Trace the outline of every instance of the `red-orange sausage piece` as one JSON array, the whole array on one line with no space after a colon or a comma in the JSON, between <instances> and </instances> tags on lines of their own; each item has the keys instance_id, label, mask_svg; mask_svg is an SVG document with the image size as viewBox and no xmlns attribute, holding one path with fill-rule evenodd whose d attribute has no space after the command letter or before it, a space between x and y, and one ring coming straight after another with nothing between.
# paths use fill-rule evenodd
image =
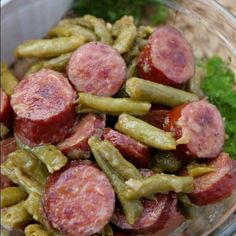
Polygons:
<instances>
[{"instance_id":1,"label":"red-orange sausage piece","mask_svg":"<svg viewBox=\"0 0 236 236\"><path fill-rule=\"evenodd\" d=\"M9 153L13 152L18 149L17 144L15 138L11 137L13 138L8 138L0 142L0 163L4 163L2 162L6 161L8 154L11 154ZM8 187L15 185L14 184L8 177L1 174L0 179L1 177L1 182L0 180L1 185L1 189Z\"/></svg>"},{"instance_id":2,"label":"red-orange sausage piece","mask_svg":"<svg viewBox=\"0 0 236 236\"><path fill-rule=\"evenodd\" d=\"M87 114L80 119L74 129L74 131L71 136L67 137L66 139L61 142L57 144L57 146L63 153L69 157L74 159L82 157L84 158L88 158L90 154L90 151L88 143L88 139L93 135L94 135L99 138L101 137L103 130L105 127L105 116L101 116L93 114Z\"/></svg>"},{"instance_id":3,"label":"red-orange sausage piece","mask_svg":"<svg viewBox=\"0 0 236 236\"><path fill-rule=\"evenodd\" d=\"M117 226L122 229L129 230L132 232L142 233L146 233L155 232L164 228L171 215L173 208L176 208L177 200L175 194L156 194L153 200L144 199L143 202L144 209L141 215L137 221L132 225L128 224L124 215L119 207L116 207L116 209L113 215L111 222L115 224Z\"/></svg>"},{"instance_id":4,"label":"red-orange sausage piece","mask_svg":"<svg viewBox=\"0 0 236 236\"><path fill-rule=\"evenodd\" d=\"M103 138L107 140L113 144L120 152L125 158L136 166L139 167L144 167L142 168L148 167L150 157L151 149L147 146L146 145L141 143L126 135L120 133L110 128L105 128L103 134Z\"/></svg>"},{"instance_id":5,"label":"red-orange sausage piece","mask_svg":"<svg viewBox=\"0 0 236 236\"><path fill-rule=\"evenodd\" d=\"M163 26L156 29L149 38L148 42L140 53L137 66L139 74L142 78L155 82L171 86L177 87L179 86L193 77L195 70L195 64L193 55L193 51L190 44L187 41L182 35L181 33L171 26Z\"/></svg>"},{"instance_id":6,"label":"red-orange sausage piece","mask_svg":"<svg viewBox=\"0 0 236 236\"><path fill-rule=\"evenodd\" d=\"M228 154L222 152L217 158L207 163L212 166L217 170L194 178L194 185L193 192L189 194L189 198L190 198L192 202L198 205L203 205L212 204L224 199L230 196L234 190L236 178L235 177L236 173L232 170L233 168L233 164Z\"/></svg>"},{"instance_id":7,"label":"red-orange sausage piece","mask_svg":"<svg viewBox=\"0 0 236 236\"><path fill-rule=\"evenodd\" d=\"M8 96L2 89L1 87L0 89L0 96L1 100L0 105L0 122L4 123L5 125L9 125L11 123L12 119L12 111L10 105L10 100Z\"/></svg>"},{"instance_id":8,"label":"red-orange sausage piece","mask_svg":"<svg viewBox=\"0 0 236 236\"><path fill-rule=\"evenodd\" d=\"M178 140L177 152L180 157L195 158L212 158L217 156L223 148L225 136L224 123L220 113L215 106L206 101L202 100L201 101L193 102L183 105L176 107L172 110L169 113L165 120L164 125L164 130L173 132Z\"/></svg>"},{"instance_id":9,"label":"red-orange sausage piece","mask_svg":"<svg viewBox=\"0 0 236 236\"><path fill-rule=\"evenodd\" d=\"M15 124L15 133L21 142L30 146L47 143L54 143L62 140L69 134L76 119L75 104L75 93L73 89L66 78L61 74L52 70L44 69L34 74L31 74L17 85L11 98L11 104L16 115Z\"/></svg>"},{"instance_id":10,"label":"red-orange sausage piece","mask_svg":"<svg viewBox=\"0 0 236 236\"><path fill-rule=\"evenodd\" d=\"M108 223L114 211L115 195L111 185L104 173L91 164L76 161L72 161L60 170L54 173L48 178L43 195L43 207L44 213L51 226L55 229L67 235L74 236L89 236L102 230L104 226Z\"/></svg>"},{"instance_id":11,"label":"red-orange sausage piece","mask_svg":"<svg viewBox=\"0 0 236 236\"><path fill-rule=\"evenodd\" d=\"M71 82L74 86L78 92L88 92L96 95L107 96L112 96L117 93L125 81L126 77L126 65L123 59L119 53L114 49L110 46L100 42L91 42L82 46L73 53L69 61L67 70L68 76Z\"/></svg>"}]
</instances>

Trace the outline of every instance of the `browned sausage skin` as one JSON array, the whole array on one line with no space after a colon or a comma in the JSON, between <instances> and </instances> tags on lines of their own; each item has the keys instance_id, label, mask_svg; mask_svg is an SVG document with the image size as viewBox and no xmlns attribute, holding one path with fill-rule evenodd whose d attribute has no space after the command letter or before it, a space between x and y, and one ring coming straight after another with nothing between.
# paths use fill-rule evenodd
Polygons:
<instances>
[{"instance_id":1,"label":"browned sausage skin","mask_svg":"<svg viewBox=\"0 0 236 236\"><path fill-rule=\"evenodd\" d=\"M17 137L21 142L30 146L47 143L54 143L62 140L69 134L76 119L75 104L75 93L73 89L66 78L59 73L48 69L44 69L34 74L31 74L19 83L11 97L11 104L16 115L15 122L15 133Z\"/></svg>"},{"instance_id":2,"label":"browned sausage skin","mask_svg":"<svg viewBox=\"0 0 236 236\"><path fill-rule=\"evenodd\" d=\"M74 131L71 136L67 137L66 139L61 142L57 144L57 146L64 154L73 159L82 158L80 157L87 158L90 156L90 151L88 143L88 139L93 135L94 135L99 138L100 138L102 134L105 127L105 116L92 114L87 114L81 118L78 122L74 129Z\"/></svg>"},{"instance_id":3,"label":"browned sausage skin","mask_svg":"<svg viewBox=\"0 0 236 236\"><path fill-rule=\"evenodd\" d=\"M119 53L114 49L110 46L100 42L91 42L84 45L75 51L72 55L68 64L67 71L69 79L74 86L78 92L88 92L96 95L107 96L112 96L116 94L119 90L125 81L126 77L126 65L123 59Z\"/></svg>"},{"instance_id":4,"label":"browned sausage skin","mask_svg":"<svg viewBox=\"0 0 236 236\"><path fill-rule=\"evenodd\" d=\"M204 100L200 101L194 102L186 104L176 107L171 111L169 113L165 120L164 125L164 130L173 132L175 136L178 140L177 152L181 158L212 158L217 156L223 148L225 136L224 125L223 119L221 115L215 106L211 104Z\"/></svg>"},{"instance_id":5,"label":"browned sausage skin","mask_svg":"<svg viewBox=\"0 0 236 236\"><path fill-rule=\"evenodd\" d=\"M156 29L149 38L148 42L139 55L138 62L137 66L139 74L142 78L155 82L171 86L178 87L185 82L192 78L194 74L195 70L195 64L194 60L193 53L191 46L182 35L181 33L171 26L163 26Z\"/></svg>"},{"instance_id":6,"label":"browned sausage skin","mask_svg":"<svg viewBox=\"0 0 236 236\"><path fill-rule=\"evenodd\" d=\"M12 110L10 104L10 100L8 96L2 89L1 87L0 90L0 99L1 97L0 102L0 122L4 123L5 125L10 126L12 123Z\"/></svg>"},{"instance_id":7,"label":"browned sausage skin","mask_svg":"<svg viewBox=\"0 0 236 236\"><path fill-rule=\"evenodd\" d=\"M101 231L105 225L109 222L114 210L115 199L115 195L111 185L105 174L98 169L92 164L85 162L72 161L59 171L55 172L48 178L43 196L43 206L44 214L52 227L52 228L66 234L73 236L88 236Z\"/></svg>"},{"instance_id":8,"label":"browned sausage skin","mask_svg":"<svg viewBox=\"0 0 236 236\"><path fill-rule=\"evenodd\" d=\"M148 167L150 156L151 150L152 149L147 146L141 143L126 135L120 133L110 128L105 128L102 137L112 143L120 152L125 158L136 166L139 167L144 167L142 168Z\"/></svg>"},{"instance_id":9,"label":"browned sausage skin","mask_svg":"<svg viewBox=\"0 0 236 236\"><path fill-rule=\"evenodd\" d=\"M189 196L192 202L198 205L203 205L212 204L229 197L232 193L236 185L236 174L234 170L233 163L228 154L222 152L217 158L213 160L208 162L209 165L215 168L215 171L213 172L198 176L199 177L194 178L194 187L193 192L189 194Z\"/></svg>"}]
</instances>

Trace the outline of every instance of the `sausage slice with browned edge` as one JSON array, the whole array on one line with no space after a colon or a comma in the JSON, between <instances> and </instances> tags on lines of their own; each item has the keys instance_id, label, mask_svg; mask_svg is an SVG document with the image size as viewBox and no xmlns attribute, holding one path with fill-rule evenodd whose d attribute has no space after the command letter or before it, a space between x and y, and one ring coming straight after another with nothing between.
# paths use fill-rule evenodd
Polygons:
<instances>
[{"instance_id":1,"label":"sausage slice with browned edge","mask_svg":"<svg viewBox=\"0 0 236 236\"><path fill-rule=\"evenodd\" d=\"M163 26L156 29L149 38L148 42L143 49L140 54L138 58L138 62L137 66L139 75L143 78L155 82L171 86L178 87L185 82L192 78L194 74L195 70L195 64L194 60L192 47L182 35L181 33L171 26Z\"/></svg>"},{"instance_id":2,"label":"sausage slice with browned edge","mask_svg":"<svg viewBox=\"0 0 236 236\"><path fill-rule=\"evenodd\" d=\"M175 136L178 140L177 153L179 157L186 158L212 158L217 156L221 151L223 147L225 138L224 123L223 119L220 113L215 106L211 104L204 100L200 100L202 101L193 102L175 107L174 109L170 111L164 122L164 130L173 132Z\"/></svg>"},{"instance_id":3,"label":"sausage slice with browned edge","mask_svg":"<svg viewBox=\"0 0 236 236\"><path fill-rule=\"evenodd\" d=\"M5 139L0 142L0 163L4 163L2 162L6 161L8 154L17 150L18 149L17 144L15 138L12 137L10 138ZM1 182L0 180L1 185L1 189L8 187L15 185L14 184L8 177L1 174L0 179L1 177Z\"/></svg>"},{"instance_id":4,"label":"sausage slice with browned edge","mask_svg":"<svg viewBox=\"0 0 236 236\"><path fill-rule=\"evenodd\" d=\"M0 122L1 122L8 126L11 124L12 118L12 110L10 104L10 100L8 96L2 89L1 87L0 90L0 96L1 100L0 105Z\"/></svg>"},{"instance_id":5,"label":"sausage slice with browned edge","mask_svg":"<svg viewBox=\"0 0 236 236\"><path fill-rule=\"evenodd\" d=\"M132 232L141 233L146 233L155 232L164 228L171 215L173 208L176 208L177 202L176 195L172 193L168 194L156 194L152 200L144 199L142 201L144 208L144 209L141 215L136 222L132 225L128 224L124 214L119 206L117 206L111 220L112 224L113 223L117 226L122 229L128 230Z\"/></svg>"},{"instance_id":6,"label":"sausage slice with browned edge","mask_svg":"<svg viewBox=\"0 0 236 236\"><path fill-rule=\"evenodd\" d=\"M126 65L123 59L119 53L114 49L110 46L100 42L91 42L82 46L73 53L70 59L68 64L67 71L69 79L74 86L78 92L86 92L91 93L95 95L108 96L112 96L117 93L125 81L126 77Z\"/></svg>"},{"instance_id":7,"label":"sausage slice with browned edge","mask_svg":"<svg viewBox=\"0 0 236 236\"><path fill-rule=\"evenodd\" d=\"M75 159L83 157L84 158L88 158L90 154L90 148L89 150L88 139L93 135L94 135L99 138L100 138L102 134L105 127L105 116L93 114L91 113L92 114L87 114L80 119L74 129L74 131L71 136L67 137L66 139L61 142L57 144L57 147L66 155L71 158Z\"/></svg>"},{"instance_id":8,"label":"sausage slice with browned edge","mask_svg":"<svg viewBox=\"0 0 236 236\"><path fill-rule=\"evenodd\" d=\"M109 181L103 172L102 172L92 164L75 161L72 161L59 171L55 172L48 178L43 195L43 207L44 213L52 228L70 236L88 236L101 231L105 225L109 222L114 210L115 198L115 194Z\"/></svg>"},{"instance_id":9,"label":"sausage slice with browned edge","mask_svg":"<svg viewBox=\"0 0 236 236\"><path fill-rule=\"evenodd\" d=\"M222 152L217 158L213 160L208 162L208 165L214 167L215 171L194 178L193 189L192 193L188 194L191 201L197 205L203 205L212 204L229 197L232 193L236 185L236 173L233 169L233 162L230 158L228 154Z\"/></svg>"},{"instance_id":10,"label":"sausage slice with browned edge","mask_svg":"<svg viewBox=\"0 0 236 236\"><path fill-rule=\"evenodd\" d=\"M16 115L15 122L15 134L20 141L26 145L33 146L39 144L60 142L70 133L76 119L75 104L75 92L67 79L61 74L52 70L44 69L40 71L29 75L17 85L11 98L11 104Z\"/></svg>"},{"instance_id":11,"label":"sausage slice with browned edge","mask_svg":"<svg viewBox=\"0 0 236 236\"><path fill-rule=\"evenodd\" d=\"M136 166L139 167L144 167L142 168L148 167L150 156L151 151L150 147L146 146L146 145L141 143L126 135L120 133L110 128L105 128L103 134L103 138L107 140L113 144L120 152L125 158Z\"/></svg>"}]
</instances>

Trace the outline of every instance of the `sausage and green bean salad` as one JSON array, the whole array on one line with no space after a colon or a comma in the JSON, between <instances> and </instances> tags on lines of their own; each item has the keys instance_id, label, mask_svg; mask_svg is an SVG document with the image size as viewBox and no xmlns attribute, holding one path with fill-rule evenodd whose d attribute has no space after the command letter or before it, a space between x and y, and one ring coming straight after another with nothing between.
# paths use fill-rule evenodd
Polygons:
<instances>
[{"instance_id":1,"label":"sausage and green bean salad","mask_svg":"<svg viewBox=\"0 0 236 236\"><path fill-rule=\"evenodd\" d=\"M195 61L192 47L180 32L171 25L164 25L157 27L136 25L132 16L124 16L112 24L92 15L86 15L82 17L64 19L51 29L44 39L29 40L16 47L15 54L17 59L32 60L23 77L17 78L4 63L1 68L1 226L9 232L16 229L23 231L26 236L45 236L54 235L81 236L100 235L104 236L147 235L166 235L177 227L187 218L192 217L192 210L196 206L203 206L221 201L232 194L236 186L236 163L223 149L225 138L224 120L217 107L208 101L200 89L198 80L195 76Z\"/></svg>"}]
</instances>

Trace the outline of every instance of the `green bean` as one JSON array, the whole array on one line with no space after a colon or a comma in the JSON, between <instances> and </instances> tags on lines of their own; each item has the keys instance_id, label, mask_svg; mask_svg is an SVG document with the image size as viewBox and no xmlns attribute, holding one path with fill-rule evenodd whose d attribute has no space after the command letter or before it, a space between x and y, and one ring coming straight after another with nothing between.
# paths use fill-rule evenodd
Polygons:
<instances>
[{"instance_id":1,"label":"green bean","mask_svg":"<svg viewBox=\"0 0 236 236\"><path fill-rule=\"evenodd\" d=\"M109 142L105 140L106 141L101 141L99 142L101 147L100 153L103 157L116 172L126 180L130 179L131 178L138 179L142 179L143 178L141 174L137 168L131 163L125 160L118 150Z\"/></svg>"},{"instance_id":2,"label":"green bean","mask_svg":"<svg viewBox=\"0 0 236 236\"><path fill-rule=\"evenodd\" d=\"M3 175L5 175L15 183L22 187L25 191L29 194L33 192L37 192L37 193L41 194L42 190L42 185L36 181L30 178L22 172L19 168L15 167L13 163L9 161L9 158L8 160L1 164L1 171Z\"/></svg>"},{"instance_id":3,"label":"green bean","mask_svg":"<svg viewBox=\"0 0 236 236\"><path fill-rule=\"evenodd\" d=\"M64 19L59 21L58 26L63 26L78 25L82 26L89 29L93 30L93 26L88 21L81 17L77 17L75 18L70 18Z\"/></svg>"},{"instance_id":4,"label":"green bean","mask_svg":"<svg viewBox=\"0 0 236 236\"><path fill-rule=\"evenodd\" d=\"M0 193L1 201L1 208L8 207L13 205L27 198L27 193L20 188L18 187L7 187L3 189L1 189L1 195Z\"/></svg>"},{"instance_id":5,"label":"green bean","mask_svg":"<svg viewBox=\"0 0 236 236\"><path fill-rule=\"evenodd\" d=\"M27 211L32 215L33 219L41 223L42 224L44 224L44 220L41 211L41 196L37 193L31 193L28 197L24 203L24 206Z\"/></svg>"},{"instance_id":6,"label":"green bean","mask_svg":"<svg viewBox=\"0 0 236 236\"><path fill-rule=\"evenodd\" d=\"M139 100L151 102L169 106L173 107L185 103L199 100L197 96L191 93L178 89L164 85L149 81L137 78L133 78L129 79L126 83L126 91L129 95L131 98Z\"/></svg>"},{"instance_id":7,"label":"green bean","mask_svg":"<svg viewBox=\"0 0 236 236\"><path fill-rule=\"evenodd\" d=\"M175 172L179 171L182 166L182 162L175 156L174 156L172 152L164 151L158 151L152 158L152 168L158 168L163 171L166 172L173 173L177 173Z\"/></svg>"},{"instance_id":8,"label":"green bean","mask_svg":"<svg viewBox=\"0 0 236 236\"><path fill-rule=\"evenodd\" d=\"M88 142L92 152L95 158L97 163L99 166L107 176L109 179L116 193L122 207L124 213L126 217L129 224L134 224L134 223L138 218L142 212L143 211L143 207L140 201L138 200L130 200L126 199L124 195L127 190L127 186L125 185L124 181L112 168L106 161L103 154L103 151L100 145L100 141L95 137L91 137Z\"/></svg>"},{"instance_id":9,"label":"green bean","mask_svg":"<svg viewBox=\"0 0 236 236\"><path fill-rule=\"evenodd\" d=\"M131 200L138 199L142 197L148 197L156 193L167 193L170 191L179 192L183 192L188 193L192 192L193 186L193 178L189 176L179 176L163 174L156 174L149 177L145 178L141 180L135 179L129 179L129 180L125 182L130 188L127 191L125 196L129 199Z\"/></svg>"},{"instance_id":10,"label":"green bean","mask_svg":"<svg viewBox=\"0 0 236 236\"><path fill-rule=\"evenodd\" d=\"M7 135L9 133L9 129L6 127L8 126L6 126L2 123L0 123L0 135L1 139L4 139Z\"/></svg>"},{"instance_id":11,"label":"green bean","mask_svg":"<svg viewBox=\"0 0 236 236\"><path fill-rule=\"evenodd\" d=\"M28 147L27 145L23 144L18 140L17 141L20 147L32 153L41 161L45 164L50 174L51 173L60 169L66 164L68 160L66 156L64 156L61 152L56 146L52 145L47 145L37 146L33 148Z\"/></svg>"},{"instance_id":12,"label":"green bean","mask_svg":"<svg viewBox=\"0 0 236 236\"><path fill-rule=\"evenodd\" d=\"M24 231L26 236L49 236L49 234L41 225L37 224L31 224L27 226Z\"/></svg>"},{"instance_id":13,"label":"green bean","mask_svg":"<svg viewBox=\"0 0 236 236\"><path fill-rule=\"evenodd\" d=\"M24 201L21 201L21 202L12 206L5 208L1 209L1 225L5 228L9 230L11 230L19 227L31 222L32 220L32 218L30 214L25 210L24 205Z\"/></svg>"},{"instance_id":14,"label":"green bean","mask_svg":"<svg viewBox=\"0 0 236 236\"><path fill-rule=\"evenodd\" d=\"M10 71L8 68L9 67L5 64L1 64L1 86L2 88L9 96L12 95L13 91L15 87L18 83L18 81L15 77Z\"/></svg>"},{"instance_id":15,"label":"green bean","mask_svg":"<svg viewBox=\"0 0 236 236\"><path fill-rule=\"evenodd\" d=\"M86 42L86 38L82 36L72 36L70 37L64 37L51 39L47 39L29 40L18 46L16 50L16 56L19 57L32 57L47 58L60 56L62 54L68 53L73 51L82 45Z\"/></svg>"},{"instance_id":16,"label":"green bean","mask_svg":"<svg viewBox=\"0 0 236 236\"><path fill-rule=\"evenodd\" d=\"M119 117L118 121L115 126L115 130L116 129L121 132L128 135L133 138L149 146L163 150L171 150L176 149L176 142L171 132L166 132L151 125L133 116L131 116L127 114L121 114Z\"/></svg>"},{"instance_id":17,"label":"green bean","mask_svg":"<svg viewBox=\"0 0 236 236\"><path fill-rule=\"evenodd\" d=\"M30 66L31 67L27 70L26 74L28 74L36 72L43 68L47 68L52 69L57 71L61 71L64 70L70 58L72 53L65 53L67 54L63 54L58 57L46 60L41 60L37 62Z\"/></svg>"},{"instance_id":18,"label":"green bean","mask_svg":"<svg viewBox=\"0 0 236 236\"><path fill-rule=\"evenodd\" d=\"M102 42L108 44L112 44L112 38L110 33L107 27L105 21L101 19L91 15L86 15L82 18L92 26L95 33Z\"/></svg>"},{"instance_id":19,"label":"green bean","mask_svg":"<svg viewBox=\"0 0 236 236\"><path fill-rule=\"evenodd\" d=\"M101 236L113 236L113 231L110 225L111 224L107 224L102 231Z\"/></svg>"},{"instance_id":20,"label":"green bean","mask_svg":"<svg viewBox=\"0 0 236 236\"><path fill-rule=\"evenodd\" d=\"M79 103L101 112L112 115L118 115L124 112L127 113L134 115L141 115L146 114L149 110L151 106L151 104L149 103L137 101L127 98L117 98L105 97L97 96L87 93L79 93Z\"/></svg>"},{"instance_id":21,"label":"green bean","mask_svg":"<svg viewBox=\"0 0 236 236\"><path fill-rule=\"evenodd\" d=\"M137 30L135 24L134 25L134 20L132 16L125 16L115 22L112 28L112 32L113 36L117 37L113 45L113 46L120 54L127 53L131 48L133 44L137 34Z\"/></svg>"},{"instance_id":22,"label":"green bean","mask_svg":"<svg viewBox=\"0 0 236 236\"><path fill-rule=\"evenodd\" d=\"M136 67L137 63L137 58L134 59L130 62L128 67L127 70L127 77L128 79L132 77L137 75L137 71Z\"/></svg>"},{"instance_id":23,"label":"green bean","mask_svg":"<svg viewBox=\"0 0 236 236\"><path fill-rule=\"evenodd\" d=\"M154 27L150 26L142 26L142 25L138 27L138 29L137 33L138 37L142 38L146 38L145 39L149 37L153 32L155 29Z\"/></svg>"},{"instance_id":24,"label":"green bean","mask_svg":"<svg viewBox=\"0 0 236 236\"><path fill-rule=\"evenodd\" d=\"M86 38L88 42L89 41L96 41L97 39L97 38L93 31L91 31L91 30L79 25L59 25L53 28L48 32L48 36L51 37L63 37L78 36L82 36Z\"/></svg>"},{"instance_id":25,"label":"green bean","mask_svg":"<svg viewBox=\"0 0 236 236\"><path fill-rule=\"evenodd\" d=\"M184 193L177 193L178 205L181 211L181 212L185 217L185 218L189 219L193 219L196 214L196 206L189 200L188 196Z\"/></svg>"},{"instance_id":26,"label":"green bean","mask_svg":"<svg viewBox=\"0 0 236 236\"><path fill-rule=\"evenodd\" d=\"M37 181L42 184L44 184L46 180L46 179L49 175L47 169L43 163L37 159L34 155L27 151L20 149L13 152L8 155L8 162L11 162L13 166L17 167L18 168L23 172L33 179Z\"/></svg>"},{"instance_id":27,"label":"green bean","mask_svg":"<svg viewBox=\"0 0 236 236\"><path fill-rule=\"evenodd\" d=\"M208 166L205 164L192 163L188 165L187 165L186 169L187 167L188 175L189 175L193 177L197 177L197 176L201 175L215 171L217 170L214 167Z\"/></svg>"}]
</instances>

